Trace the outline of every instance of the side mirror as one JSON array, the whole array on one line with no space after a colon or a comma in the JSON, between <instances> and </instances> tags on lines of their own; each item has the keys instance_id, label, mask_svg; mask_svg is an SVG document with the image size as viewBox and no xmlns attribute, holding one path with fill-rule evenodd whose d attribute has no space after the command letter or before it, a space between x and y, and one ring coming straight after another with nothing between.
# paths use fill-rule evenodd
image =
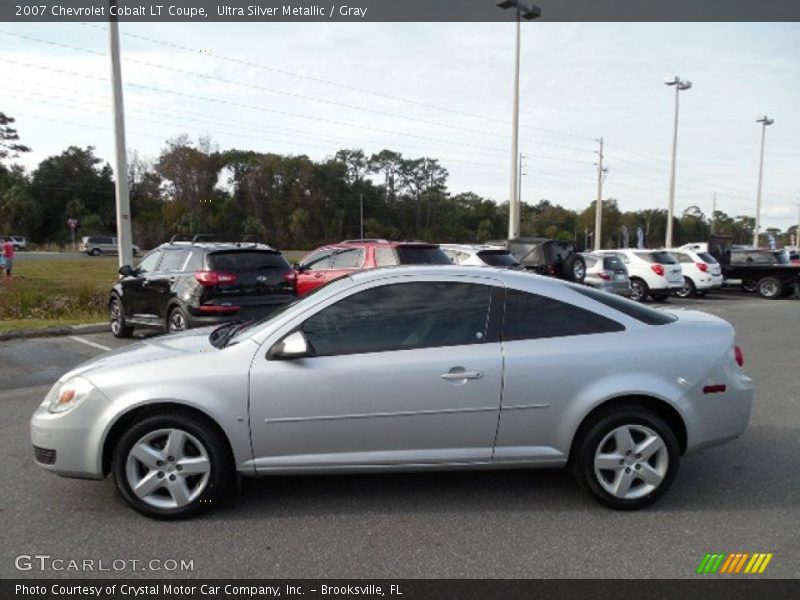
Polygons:
<instances>
[{"instance_id":1,"label":"side mirror","mask_svg":"<svg viewBox=\"0 0 800 600\"><path fill-rule=\"evenodd\" d=\"M295 331L274 345L267 354L267 358L271 360L288 360L312 356L314 353L310 343L302 331Z\"/></svg>"},{"instance_id":2,"label":"side mirror","mask_svg":"<svg viewBox=\"0 0 800 600\"><path fill-rule=\"evenodd\" d=\"M294 263L293 265L292 263L292 268L299 273L302 273L308 270L308 266L301 265L298 263Z\"/></svg>"},{"instance_id":3,"label":"side mirror","mask_svg":"<svg viewBox=\"0 0 800 600\"><path fill-rule=\"evenodd\" d=\"M129 265L123 265L123 266L119 268L118 272L121 276L126 277L133 276L135 272L135 270Z\"/></svg>"}]
</instances>

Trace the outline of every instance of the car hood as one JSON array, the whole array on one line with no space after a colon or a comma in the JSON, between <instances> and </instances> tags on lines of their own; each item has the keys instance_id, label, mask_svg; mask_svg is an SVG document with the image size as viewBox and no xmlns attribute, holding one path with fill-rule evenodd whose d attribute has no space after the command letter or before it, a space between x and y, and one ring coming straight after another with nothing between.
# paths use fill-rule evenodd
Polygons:
<instances>
[{"instance_id":1,"label":"car hood","mask_svg":"<svg viewBox=\"0 0 800 600\"><path fill-rule=\"evenodd\" d=\"M88 375L91 380L91 372L101 368L120 368L143 363L160 360L181 355L186 355L204 352L215 352L219 351L209 342L209 335L214 328L208 327L169 335L159 336L137 342L118 348L89 360L62 376L60 381L79 375Z\"/></svg>"}]
</instances>

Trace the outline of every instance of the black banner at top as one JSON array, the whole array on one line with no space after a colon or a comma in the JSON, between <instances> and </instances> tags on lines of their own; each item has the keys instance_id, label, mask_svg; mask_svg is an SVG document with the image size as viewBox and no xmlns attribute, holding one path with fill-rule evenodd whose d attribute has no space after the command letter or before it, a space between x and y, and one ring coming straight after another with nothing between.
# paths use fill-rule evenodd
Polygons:
<instances>
[{"instance_id":1,"label":"black banner at top","mask_svg":"<svg viewBox=\"0 0 800 600\"><path fill-rule=\"evenodd\" d=\"M638 22L767 21L800 21L800 0L508 0L501 2L494 0L0 0L0 22L69 22L117 20L135 22L495 22L515 20L520 5L524 17L553 22ZM541 15L536 17L531 5L541 9Z\"/></svg>"}]
</instances>

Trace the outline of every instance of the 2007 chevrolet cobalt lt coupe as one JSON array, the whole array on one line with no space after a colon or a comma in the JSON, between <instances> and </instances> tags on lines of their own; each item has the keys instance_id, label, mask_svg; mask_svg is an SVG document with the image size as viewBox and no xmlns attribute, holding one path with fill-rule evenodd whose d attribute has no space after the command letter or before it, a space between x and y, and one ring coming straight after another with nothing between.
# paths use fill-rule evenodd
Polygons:
<instances>
[{"instance_id":1,"label":"2007 chevrolet cobalt lt coupe","mask_svg":"<svg viewBox=\"0 0 800 600\"><path fill-rule=\"evenodd\" d=\"M663 312L589 288L521 272L475 267L418 266L368 270L335 280L258 323L232 323L139 342L95 358L63 376L50 391L30 422L36 461L47 470L69 477L100 479L112 473L122 497L135 509L154 518L189 516L224 493L236 475L440 469L570 466L579 484L606 506L621 509L639 508L662 496L675 478L681 454L737 438L747 427L753 398L752 380L741 370L743 359L728 322L696 311Z\"/></svg>"}]
</instances>

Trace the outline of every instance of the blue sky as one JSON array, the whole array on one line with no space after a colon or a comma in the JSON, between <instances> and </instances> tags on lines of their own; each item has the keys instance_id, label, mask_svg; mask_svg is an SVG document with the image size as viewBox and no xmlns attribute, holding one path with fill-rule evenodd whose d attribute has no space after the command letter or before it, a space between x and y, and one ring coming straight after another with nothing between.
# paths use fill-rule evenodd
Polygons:
<instances>
[{"instance_id":1,"label":"blue sky","mask_svg":"<svg viewBox=\"0 0 800 600\"><path fill-rule=\"evenodd\" d=\"M128 146L143 157L156 157L168 137L210 135L222 150L233 147L325 158L341 147L362 147L368 154L388 147L410 157L438 157L450 173L450 192L473 191L499 201L508 198L510 170L510 116L513 63L513 25L507 23L163 24L121 24ZM693 82L693 88L681 95L676 211L696 205L708 214L716 190L718 208L734 216L754 213L760 129L755 120L766 112L776 123L767 130L762 225L785 228L797 222L800 186L800 24L743 23L627 24L533 22L523 26L520 151L528 155L521 194L530 203L546 198L570 208L584 209L596 194L595 138L605 137L607 174L603 196L616 198L623 210L666 207L674 96L662 81L676 74ZM35 149L22 160L29 167L71 145L93 145L104 160L113 158L106 26L102 24L5 24L0 24L0 75L3 85L1 110L16 118L23 141Z\"/></svg>"}]
</instances>

